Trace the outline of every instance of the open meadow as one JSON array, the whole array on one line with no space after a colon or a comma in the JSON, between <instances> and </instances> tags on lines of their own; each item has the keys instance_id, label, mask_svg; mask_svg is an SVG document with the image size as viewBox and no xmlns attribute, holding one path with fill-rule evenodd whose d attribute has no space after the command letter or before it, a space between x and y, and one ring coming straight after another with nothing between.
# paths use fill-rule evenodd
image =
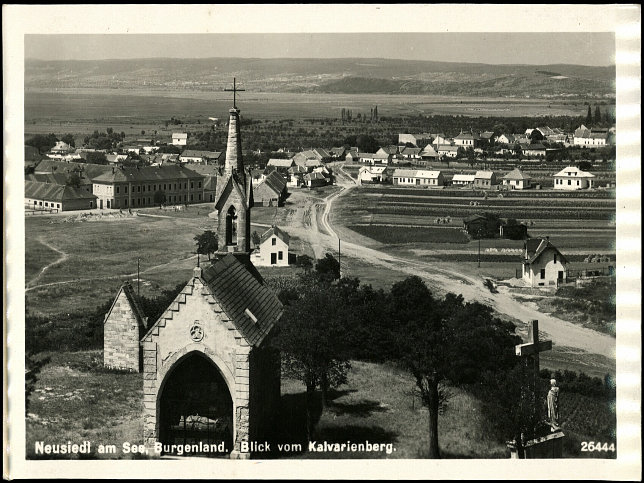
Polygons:
<instances>
[{"instance_id":1,"label":"open meadow","mask_svg":"<svg viewBox=\"0 0 644 483\"><path fill-rule=\"evenodd\" d=\"M138 456L121 452L121 442L141 443L143 407L141 403L142 375L103 369L101 350L41 354L51 358L41 371L29 399L26 445L27 457L34 458L35 441L90 441L117 445L117 454L97 454L96 444L89 458L130 459ZM320 458L395 458L409 459L426 457L428 416L416 393L413 378L407 373L391 365L353 361L348 377L348 383L331 392L329 404L323 411L318 403L314 413L318 428L313 438L331 443L348 441L392 444L391 453L316 453L305 451L288 454L272 454L267 457ZM440 447L443 458L507 458L508 454L503 437L490 421L489 408L465 388L449 387L447 404L439 416ZM579 441L600 437L605 441L613 441L614 413L609 404L601 399L582 394L563 392L560 403L562 412L567 415L564 425L568 439L563 455L570 457L614 457L616 454L580 453ZM283 378L281 404L274 442L300 443L306 448L304 388L299 381Z\"/></svg>"}]
</instances>

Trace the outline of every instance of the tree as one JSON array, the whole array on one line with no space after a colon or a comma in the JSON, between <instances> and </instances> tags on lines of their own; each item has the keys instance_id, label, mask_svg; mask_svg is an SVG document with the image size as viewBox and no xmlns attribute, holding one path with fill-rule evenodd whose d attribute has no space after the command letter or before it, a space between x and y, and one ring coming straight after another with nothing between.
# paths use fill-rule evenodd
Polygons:
<instances>
[{"instance_id":1,"label":"tree","mask_svg":"<svg viewBox=\"0 0 644 483\"><path fill-rule=\"evenodd\" d=\"M465 303L461 295L448 294L443 301L434 299L430 291L419 277L414 276L392 285L389 312L392 326L397 328L397 340L400 360L414 377L421 401L429 410L429 458L440 458L438 442L438 412L448 399L443 385L448 382L453 385L470 384L481 381L486 374L494 373L515 366L514 347L521 339L513 334L515 328L513 324L493 317L491 308L478 303Z\"/></svg>"},{"instance_id":2,"label":"tree","mask_svg":"<svg viewBox=\"0 0 644 483\"><path fill-rule=\"evenodd\" d=\"M588 171L593 168L591 162L584 160L585 161L580 161L577 165L578 169L582 170L583 171Z\"/></svg>"},{"instance_id":3,"label":"tree","mask_svg":"<svg viewBox=\"0 0 644 483\"><path fill-rule=\"evenodd\" d=\"M166 202L166 196L164 191L162 190L158 190L154 193L154 197L153 197L155 206L156 205L160 205Z\"/></svg>"},{"instance_id":4,"label":"tree","mask_svg":"<svg viewBox=\"0 0 644 483\"><path fill-rule=\"evenodd\" d=\"M299 255L296 260L296 266L297 266L304 269L305 273L308 273L313 267L313 260L310 256L306 255Z\"/></svg>"},{"instance_id":5,"label":"tree","mask_svg":"<svg viewBox=\"0 0 644 483\"><path fill-rule=\"evenodd\" d=\"M76 172L74 172L67 178L66 185L69 186L79 188L81 187L81 179L80 175Z\"/></svg>"},{"instance_id":6,"label":"tree","mask_svg":"<svg viewBox=\"0 0 644 483\"><path fill-rule=\"evenodd\" d=\"M320 280L328 282L335 280L340 278L340 264L337 259L335 259L331 253L327 253L323 259L318 260L315 266L315 271Z\"/></svg>"},{"instance_id":7,"label":"tree","mask_svg":"<svg viewBox=\"0 0 644 483\"><path fill-rule=\"evenodd\" d=\"M254 245L254 246L258 246L261 242L261 237L257 231L253 231L251 235L251 239Z\"/></svg>"},{"instance_id":8,"label":"tree","mask_svg":"<svg viewBox=\"0 0 644 483\"><path fill-rule=\"evenodd\" d=\"M361 134L356 137L356 145L361 152L375 153L379 148L381 144L373 137L369 135L365 134Z\"/></svg>"},{"instance_id":9,"label":"tree","mask_svg":"<svg viewBox=\"0 0 644 483\"><path fill-rule=\"evenodd\" d=\"M543 134L537 129L533 129L530 135L531 144L534 144L538 142L543 140L544 138Z\"/></svg>"},{"instance_id":10,"label":"tree","mask_svg":"<svg viewBox=\"0 0 644 483\"><path fill-rule=\"evenodd\" d=\"M207 254L209 261L211 254L217 251L218 247L218 238L216 233L210 230L206 230L201 234L194 237L197 247L197 254Z\"/></svg>"},{"instance_id":11,"label":"tree","mask_svg":"<svg viewBox=\"0 0 644 483\"><path fill-rule=\"evenodd\" d=\"M89 152L85 154L85 159L87 163L104 165L108 164L108 162L106 156L103 152Z\"/></svg>"},{"instance_id":12,"label":"tree","mask_svg":"<svg viewBox=\"0 0 644 483\"><path fill-rule=\"evenodd\" d=\"M73 135L71 134L66 134L62 136L61 141L65 142L66 143L72 147L75 147L75 140Z\"/></svg>"},{"instance_id":13,"label":"tree","mask_svg":"<svg viewBox=\"0 0 644 483\"><path fill-rule=\"evenodd\" d=\"M593 122L592 115L591 107L592 106L588 105L588 109L586 119L586 124L589 126L591 126Z\"/></svg>"},{"instance_id":14,"label":"tree","mask_svg":"<svg viewBox=\"0 0 644 483\"><path fill-rule=\"evenodd\" d=\"M26 145L36 147L41 154L46 152L56 145L58 139L55 134L51 133L47 135L42 135L38 134L26 140Z\"/></svg>"},{"instance_id":15,"label":"tree","mask_svg":"<svg viewBox=\"0 0 644 483\"><path fill-rule=\"evenodd\" d=\"M600 106L598 105L596 105L595 110L594 120L596 124L600 124L602 119L600 108Z\"/></svg>"},{"instance_id":16,"label":"tree","mask_svg":"<svg viewBox=\"0 0 644 483\"><path fill-rule=\"evenodd\" d=\"M300 296L285 306L274 343L283 354L282 369L284 375L302 381L306 388L306 407L307 437L310 441L315 431L315 421L314 416L316 405L315 393L317 388L321 389L323 410L330 389L347 382L347 374L350 367L346 334L346 327L350 325L347 312L336 290L321 287L317 281L308 276L301 276L297 288Z\"/></svg>"}]
</instances>

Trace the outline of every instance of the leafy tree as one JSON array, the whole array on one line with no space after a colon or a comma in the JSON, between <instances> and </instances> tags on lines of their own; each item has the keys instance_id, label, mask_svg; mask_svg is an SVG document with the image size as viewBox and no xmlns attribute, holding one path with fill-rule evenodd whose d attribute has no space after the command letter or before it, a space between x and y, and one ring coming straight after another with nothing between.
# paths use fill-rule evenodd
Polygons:
<instances>
[{"instance_id":1,"label":"leafy tree","mask_svg":"<svg viewBox=\"0 0 644 483\"><path fill-rule=\"evenodd\" d=\"M211 254L217 251L218 247L218 238L216 233L210 230L206 230L202 234L194 236L197 246L197 253L202 254L207 254L209 261Z\"/></svg>"},{"instance_id":2,"label":"leafy tree","mask_svg":"<svg viewBox=\"0 0 644 483\"><path fill-rule=\"evenodd\" d=\"M38 134L26 140L26 145L33 146L37 148L41 154L49 151L53 147L54 147L58 139L56 135L51 133L47 135L42 135Z\"/></svg>"},{"instance_id":3,"label":"leafy tree","mask_svg":"<svg viewBox=\"0 0 644 483\"><path fill-rule=\"evenodd\" d=\"M261 241L261 237L257 231L253 231L251 235L251 239L254 245L257 246L259 245Z\"/></svg>"},{"instance_id":4,"label":"leafy tree","mask_svg":"<svg viewBox=\"0 0 644 483\"><path fill-rule=\"evenodd\" d=\"M76 172L74 172L67 178L66 185L69 186L79 188L81 187L81 179L80 175Z\"/></svg>"},{"instance_id":5,"label":"leafy tree","mask_svg":"<svg viewBox=\"0 0 644 483\"><path fill-rule=\"evenodd\" d=\"M356 145L361 152L375 153L380 147L380 143L372 136L365 134L361 134L356 137Z\"/></svg>"},{"instance_id":6,"label":"leafy tree","mask_svg":"<svg viewBox=\"0 0 644 483\"><path fill-rule=\"evenodd\" d=\"M340 278L340 264L337 259L335 259L331 253L327 253L323 259L318 260L315 266L315 271L320 280L328 282L335 280Z\"/></svg>"},{"instance_id":7,"label":"leafy tree","mask_svg":"<svg viewBox=\"0 0 644 483\"><path fill-rule=\"evenodd\" d=\"M61 141L65 142L66 143L72 147L75 147L75 140L73 135L71 134L66 134L62 136Z\"/></svg>"},{"instance_id":8,"label":"leafy tree","mask_svg":"<svg viewBox=\"0 0 644 483\"><path fill-rule=\"evenodd\" d=\"M595 110L594 120L596 124L602 123L601 122L602 118L601 114L600 107L599 105L596 105Z\"/></svg>"},{"instance_id":9,"label":"leafy tree","mask_svg":"<svg viewBox=\"0 0 644 483\"><path fill-rule=\"evenodd\" d=\"M306 255L299 255L296 260L296 266L297 266L304 269L307 274L313 267L313 260L310 256Z\"/></svg>"},{"instance_id":10,"label":"leafy tree","mask_svg":"<svg viewBox=\"0 0 644 483\"><path fill-rule=\"evenodd\" d=\"M592 169L592 163L588 161L584 160L585 161L580 161L577 165L578 168L583 171L587 171L591 169Z\"/></svg>"},{"instance_id":11,"label":"leafy tree","mask_svg":"<svg viewBox=\"0 0 644 483\"><path fill-rule=\"evenodd\" d=\"M89 152L87 153L86 154L85 159L87 163L96 164L100 164L104 165L108 164L108 162L106 156L103 152Z\"/></svg>"},{"instance_id":12,"label":"leafy tree","mask_svg":"<svg viewBox=\"0 0 644 483\"><path fill-rule=\"evenodd\" d=\"M348 314L336 289L322 288L312 277L304 276L299 279L297 291L299 296L285 307L274 343L281 351L283 355L282 367L283 375L302 381L306 388L307 438L311 440L315 429L314 413L316 400L315 393L317 388L321 389L323 407L330 389L347 382L347 374L350 367L346 334L346 327L350 325L348 318Z\"/></svg>"},{"instance_id":13,"label":"leafy tree","mask_svg":"<svg viewBox=\"0 0 644 483\"><path fill-rule=\"evenodd\" d=\"M490 308L477 302L465 304L462 295L448 294L443 301L436 300L420 278L414 276L392 285L389 312L392 326L397 327L397 340L400 359L414 377L422 401L429 411L429 458L440 458L438 442L438 416L440 408L445 406L447 396L442 385L447 382L453 385L469 384L480 382L486 374L495 373L513 367L516 362L514 347L521 339L514 335L514 325L494 317Z\"/></svg>"},{"instance_id":14,"label":"leafy tree","mask_svg":"<svg viewBox=\"0 0 644 483\"><path fill-rule=\"evenodd\" d=\"M533 129L530 135L530 139L532 144L534 144L544 140L544 136L543 135L539 130L535 129Z\"/></svg>"},{"instance_id":15,"label":"leafy tree","mask_svg":"<svg viewBox=\"0 0 644 483\"><path fill-rule=\"evenodd\" d=\"M588 105L588 109L586 119L586 124L589 126L591 126L593 122L591 107L592 106Z\"/></svg>"},{"instance_id":16,"label":"leafy tree","mask_svg":"<svg viewBox=\"0 0 644 483\"><path fill-rule=\"evenodd\" d=\"M166 195L164 191L162 190L157 190L154 194L154 202L156 205L160 205L166 202Z\"/></svg>"}]
</instances>

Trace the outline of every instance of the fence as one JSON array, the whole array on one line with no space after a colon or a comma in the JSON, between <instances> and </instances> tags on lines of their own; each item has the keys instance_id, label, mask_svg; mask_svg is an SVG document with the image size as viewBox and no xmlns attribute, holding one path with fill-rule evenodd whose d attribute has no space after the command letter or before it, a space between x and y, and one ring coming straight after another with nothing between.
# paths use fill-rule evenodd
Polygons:
<instances>
[{"instance_id":1,"label":"fence","mask_svg":"<svg viewBox=\"0 0 644 483\"><path fill-rule=\"evenodd\" d=\"M25 206L25 215L29 215L46 214L58 213L59 210L56 208L38 209L34 209L34 208L29 206Z\"/></svg>"}]
</instances>

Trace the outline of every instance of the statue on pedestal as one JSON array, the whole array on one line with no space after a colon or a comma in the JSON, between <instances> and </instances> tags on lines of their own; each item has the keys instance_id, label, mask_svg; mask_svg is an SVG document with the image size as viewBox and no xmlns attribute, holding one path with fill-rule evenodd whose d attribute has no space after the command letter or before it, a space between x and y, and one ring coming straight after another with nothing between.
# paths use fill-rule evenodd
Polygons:
<instances>
[{"instance_id":1,"label":"statue on pedestal","mask_svg":"<svg viewBox=\"0 0 644 483\"><path fill-rule=\"evenodd\" d=\"M547 405L548 409L547 420L551 427L551 432L554 432L560 429L559 420L559 409L558 405L559 389L556 384L556 380L551 378L550 382L551 386L549 391L547 395Z\"/></svg>"}]
</instances>

